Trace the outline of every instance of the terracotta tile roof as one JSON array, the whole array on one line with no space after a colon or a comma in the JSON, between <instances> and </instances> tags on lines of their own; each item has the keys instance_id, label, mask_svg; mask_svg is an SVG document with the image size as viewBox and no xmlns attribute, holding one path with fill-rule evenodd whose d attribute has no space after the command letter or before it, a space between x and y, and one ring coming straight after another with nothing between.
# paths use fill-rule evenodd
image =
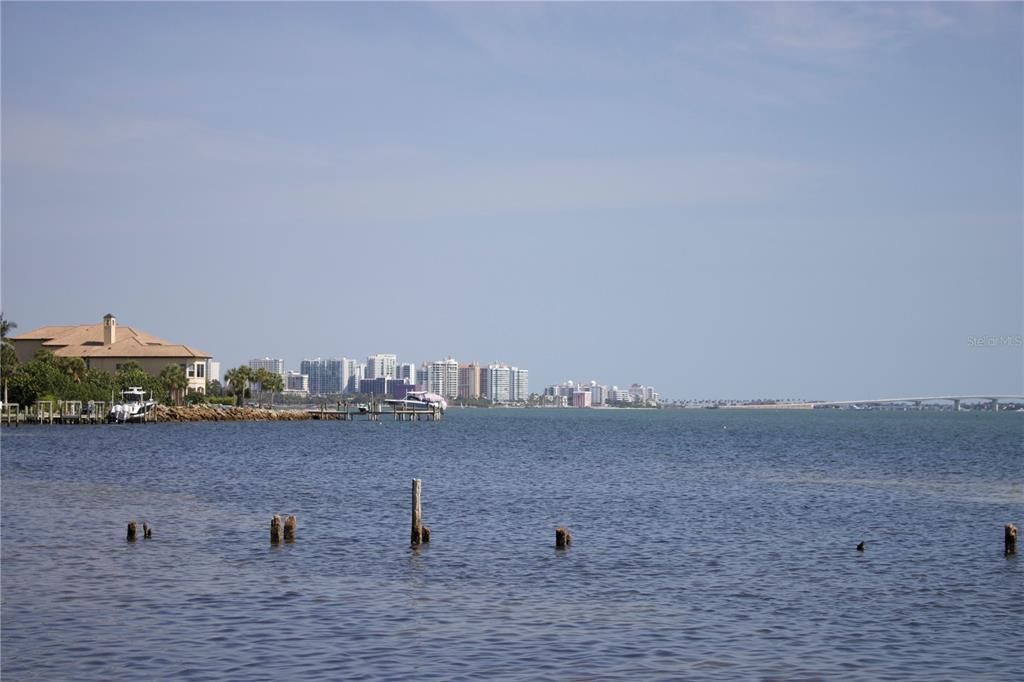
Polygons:
<instances>
[{"instance_id":1,"label":"terracotta tile roof","mask_svg":"<svg viewBox=\"0 0 1024 682\"><path fill-rule=\"evenodd\" d=\"M211 358L209 354L189 346L170 343L146 333L124 326L116 326L116 342L109 346L104 345L104 328L102 324L85 325L42 327L12 338L14 341L23 340L42 340L43 347L51 349L56 356L75 357L114 357L121 358L144 357L178 357Z\"/></svg>"},{"instance_id":2,"label":"terracotta tile roof","mask_svg":"<svg viewBox=\"0 0 1024 682\"><path fill-rule=\"evenodd\" d=\"M68 331L77 328L74 326L46 326L9 338L20 340L31 340L50 339L55 337Z\"/></svg>"}]
</instances>

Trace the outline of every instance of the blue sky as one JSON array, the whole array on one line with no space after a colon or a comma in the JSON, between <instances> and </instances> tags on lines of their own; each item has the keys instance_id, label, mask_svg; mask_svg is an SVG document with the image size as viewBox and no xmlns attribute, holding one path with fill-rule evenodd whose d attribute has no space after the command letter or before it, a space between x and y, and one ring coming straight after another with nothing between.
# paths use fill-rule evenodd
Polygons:
<instances>
[{"instance_id":1,"label":"blue sky","mask_svg":"<svg viewBox=\"0 0 1024 682\"><path fill-rule=\"evenodd\" d=\"M212 352L227 368L268 354L297 369L300 359L395 352L401 360L501 361L531 369L531 390L565 379L652 384L666 397L845 397L986 392L1022 392L1021 345L973 345L971 336L1019 336L1024 328L1022 9L1021 3L493 4L20 4L2 4L2 308L20 328L96 321L110 311L123 323Z\"/></svg>"}]
</instances>

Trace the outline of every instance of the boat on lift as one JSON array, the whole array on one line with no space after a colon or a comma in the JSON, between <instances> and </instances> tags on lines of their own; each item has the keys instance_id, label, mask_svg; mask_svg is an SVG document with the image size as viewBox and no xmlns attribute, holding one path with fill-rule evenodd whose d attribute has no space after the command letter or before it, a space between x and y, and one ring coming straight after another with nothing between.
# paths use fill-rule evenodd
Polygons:
<instances>
[{"instance_id":1,"label":"boat on lift","mask_svg":"<svg viewBox=\"0 0 1024 682\"><path fill-rule=\"evenodd\" d=\"M384 402L396 410L431 412L438 410L443 414L448 406L446 399L442 396L438 394L425 391L410 391L405 398L397 399L386 399Z\"/></svg>"},{"instance_id":2,"label":"boat on lift","mask_svg":"<svg viewBox=\"0 0 1024 682\"><path fill-rule=\"evenodd\" d=\"M121 392L121 401L113 404L107 417L108 422L123 423L144 421L149 414L155 410L157 402L151 395L146 399L144 389L140 387L129 387Z\"/></svg>"}]
</instances>

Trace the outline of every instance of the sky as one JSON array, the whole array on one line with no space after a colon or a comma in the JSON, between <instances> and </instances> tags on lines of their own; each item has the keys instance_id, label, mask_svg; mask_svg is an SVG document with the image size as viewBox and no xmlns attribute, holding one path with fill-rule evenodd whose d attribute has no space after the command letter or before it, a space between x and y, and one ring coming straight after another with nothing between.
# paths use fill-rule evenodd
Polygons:
<instances>
[{"instance_id":1,"label":"sky","mask_svg":"<svg viewBox=\"0 0 1024 682\"><path fill-rule=\"evenodd\" d=\"M1024 392L1024 133L1024 18L1021 3L558 3L289 3L3 3L0 97L0 306L22 333L43 325L96 323L109 311L123 324L211 353L227 369L259 356L281 357L292 370L305 358L397 353L399 361L496 361L529 369L531 392L564 380L651 385L669 399L748 398L841 399Z\"/></svg>"}]
</instances>

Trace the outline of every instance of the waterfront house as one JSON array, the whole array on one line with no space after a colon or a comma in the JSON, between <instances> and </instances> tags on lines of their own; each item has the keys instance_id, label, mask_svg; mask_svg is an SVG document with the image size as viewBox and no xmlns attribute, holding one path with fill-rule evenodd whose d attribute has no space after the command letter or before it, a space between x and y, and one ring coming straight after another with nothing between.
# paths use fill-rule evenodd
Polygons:
<instances>
[{"instance_id":1,"label":"waterfront house","mask_svg":"<svg viewBox=\"0 0 1024 682\"><path fill-rule=\"evenodd\" d=\"M52 351L57 357L82 357L87 367L113 373L129 362L136 362L146 373L156 376L168 365L178 365L184 369L188 380L188 391L205 393L208 364L213 356L189 346L171 343L130 327L118 326L116 318L108 313L101 324L41 327L11 339L19 362L29 362L37 351L44 348Z\"/></svg>"}]
</instances>

